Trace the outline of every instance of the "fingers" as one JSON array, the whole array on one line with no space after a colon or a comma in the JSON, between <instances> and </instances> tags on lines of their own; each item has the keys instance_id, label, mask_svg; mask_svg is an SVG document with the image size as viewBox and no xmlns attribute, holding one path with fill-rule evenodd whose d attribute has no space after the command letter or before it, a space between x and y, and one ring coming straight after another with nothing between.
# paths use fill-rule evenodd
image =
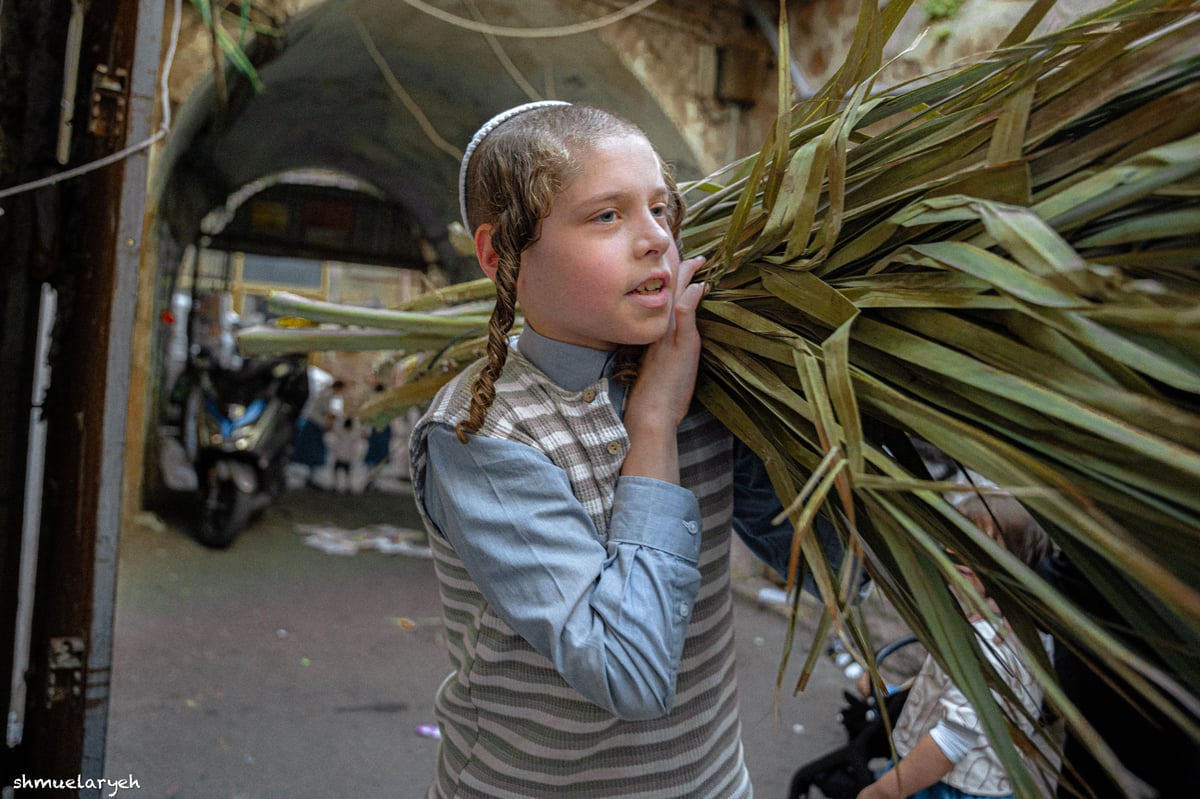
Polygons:
<instances>
[{"instance_id":1,"label":"fingers","mask_svg":"<svg viewBox=\"0 0 1200 799\"><path fill-rule=\"evenodd\" d=\"M674 288L674 304L667 329L662 337L648 346L642 362L642 366L627 405L626 427L646 418L656 419L664 413L669 413L672 424L677 426L686 414L694 389L701 347L701 342L696 323L696 310L708 289L707 283L691 283L692 277L706 259L699 257L681 262L676 270L677 279Z\"/></svg>"},{"instance_id":2,"label":"fingers","mask_svg":"<svg viewBox=\"0 0 1200 799\"><path fill-rule=\"evenodd\" d=\"M691 283L685 287L677 298L675 303L675 307L677 318L680 313L693 313L699 305L704 296L708 293L708 283Z\"/></svg>"},{"instance_id":3,"label":"fingers","mask_svg":"<svg viewBox=\"0 0 1200 799\"><path fill-rule=\"evenodd\" d=\"M698 334L696 323L696 310L709 289L707 282L691 283L690 281L695 272L704 262L704 257L697 257L681 263L673 314L669 328L668 335L680 342L696 340L697 343L690 345L698 351Z\"/></svg>"},{"instance_id":4,"label":"fingers","mask_svg":"<svg viewBox=\"0 0 1200 799\"><path fill-rule=\"evenodd\" d=\"M677 290L677 294L690 284L697 270L704 264L706 260L704 256L698 256L680 262L677 272L676 286Z\"/></svg>"},{"instance_id":5,"label":"fingers","mask_svg":"<svg viewBox=\"0 0 1200 799\"><path fill-rule=\"evenodd\" d=\"M706 259L702 255L681 262L677 274L675 301L676 317L682 311L694 311L707 291L707 283L691 283L692 279L696 272L704 263Z\"/></svg>"}]
</instances>

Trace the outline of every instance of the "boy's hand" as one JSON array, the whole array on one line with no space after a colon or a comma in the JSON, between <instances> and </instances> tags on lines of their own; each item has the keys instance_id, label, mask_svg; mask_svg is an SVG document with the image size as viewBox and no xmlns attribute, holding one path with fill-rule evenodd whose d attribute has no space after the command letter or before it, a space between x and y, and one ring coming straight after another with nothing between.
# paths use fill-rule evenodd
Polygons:
<instances>
[{"instance_id":1,"label":"boy's hand","mask_svg":"<svg viewBox=\"0 0 1200 799\"><path fill-rule=\"evenodd\" d=\"M639 400L647 401L655 407L654 415L667 414L673 422L672 429L682 421L690 404L697 374L701 340L696 326L695 311L708 290L705 283L691 283L691 278L705 261L702 256L680 262L674 289L674 308L667 331L660 340L649 345L643 357L638 379L630 395L631 406Z\"/></svg>"},{"instance_id":2,"label":"boy's hand","mask_svg":"<svg viewBox=\"0 0 1200 799\"><path fill-rule=\"evenodd\" d=\"M622 469L622 474L646 476L678 483L678 463L675 438L676 432L690 405L697 375L701 343L695 320L695 311L707 290L706 284L690 284L691 278L704 262L703 256L680 262L674 287L674 307L667 331L659 341L649 344L643 357L637 380L629 394L624 419L631 446Z\"/></svg>"}]
</instances>

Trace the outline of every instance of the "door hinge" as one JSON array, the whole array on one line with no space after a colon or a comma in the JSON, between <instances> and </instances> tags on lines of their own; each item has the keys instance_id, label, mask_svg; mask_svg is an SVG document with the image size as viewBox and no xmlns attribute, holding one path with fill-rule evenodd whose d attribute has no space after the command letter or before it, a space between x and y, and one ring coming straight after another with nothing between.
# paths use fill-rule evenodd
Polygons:
<instances>
[{"instance_id":1,"label":"door hinge","mask_svg":"<svg viewBox=\"0 0 1200 799\"><path fill-rule=\"evenodd\" d=\"M94 135L103 138L116 138L124 135L127 107L128 71L123 68L110 69L107 65L98 64L93 73L89 116L88 131Z\"/></svg>"},{"instance_id":2,"label":"door hinge","mask_svg":"<svg viewBox=\"0 0 1200 799\"><path fill-rule=\"evenodd\" d=\"M60 636L50 638L48 652L47 677L45 702L48 709L56 703L71 699L79 700L83 696L85 643L81 636Z\"/></svg>"}]
</instances>

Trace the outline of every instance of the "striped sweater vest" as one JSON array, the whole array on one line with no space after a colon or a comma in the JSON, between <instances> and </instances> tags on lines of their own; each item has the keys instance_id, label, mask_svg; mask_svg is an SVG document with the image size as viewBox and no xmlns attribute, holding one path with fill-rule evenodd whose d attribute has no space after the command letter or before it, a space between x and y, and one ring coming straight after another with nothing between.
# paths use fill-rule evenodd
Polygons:
<instances>
[{"instance_id":1,"label":"striped sweater vest","mask_svg":"<svg viewBox=\"0 0 1200 799\"><path fill-rule=\"evenodd\" d=\"M731 595L728 564L732 511L732 438L707 411L691 413L678 430L681 483L698 497L704 525L699 566L703 580L693 608L676 682L676 699L672 710L662 718L645 721L624 721L584 699L561 678L550 662L494 614L455 552L426 518L443 607L447 645L454 670L439 689L434 710L443 732L430 799L496 799L504 797L579 797L589 799L749 799L752 793L743 758L735 672ZM567 473L574 492L605 538L616 484L629 441L602 380L582 392L564 392L513 348L496 390L496 399L479 434L536 447ZM482 364L473 365L446 386L414 429L410 444L414 491L421 514L426 465L424 437L431 424L454 425L466 416L473 380Z\"/></svg>"}]
</instances>

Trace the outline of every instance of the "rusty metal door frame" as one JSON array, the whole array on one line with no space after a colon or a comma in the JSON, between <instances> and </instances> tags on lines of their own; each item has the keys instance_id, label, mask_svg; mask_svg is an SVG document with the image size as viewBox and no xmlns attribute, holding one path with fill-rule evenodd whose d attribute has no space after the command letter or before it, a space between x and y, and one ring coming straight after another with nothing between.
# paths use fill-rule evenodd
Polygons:
<instances>
[{"instance_id":1,"label":"rusty metal door frame","mask_svg":"<svg viewBox=\"0 0 1200 799\"><path fill-rule=\"evenodd\" d=\"M146 198L150 151L147 145L126 159L116 237L114 294L109 335L102 458L97 516L91 630L92 656L89 662L83 722L83 773L103 774L107 725L119 536L122 517L121 502L124 491L126 424L129 412L132 341L134 335L139 272L147 233ZM127 146L140 146L152 138L159 93L160 57L165 3L160 0L138 0L137 31L129 77Z\"/></svg>"},{"instance_id":2,"label":"rusty metal door frame","mask_svg":"<svg viewBox=\"0 0 1200 799\"><path fill-rule=\"evenodd\" d=\"M97 782L103 777L126 438L138 277L147 229L146 196L150 145L154 142L165 4L160 0L89 0L85 3L54 1L83 20L77 61L66 56L63 81L64 88L74 86L74 110L64 135L38 145L57 153L68 170L39 191L53 203L46 234L56 243L43 279L60 290L50 388L44 407L47 442L30 630L26 710L20 743L7 770L32 779L80 779ZM100 796L99 789L83 788L78 796Z\"/></svg>"}]
</instances>

